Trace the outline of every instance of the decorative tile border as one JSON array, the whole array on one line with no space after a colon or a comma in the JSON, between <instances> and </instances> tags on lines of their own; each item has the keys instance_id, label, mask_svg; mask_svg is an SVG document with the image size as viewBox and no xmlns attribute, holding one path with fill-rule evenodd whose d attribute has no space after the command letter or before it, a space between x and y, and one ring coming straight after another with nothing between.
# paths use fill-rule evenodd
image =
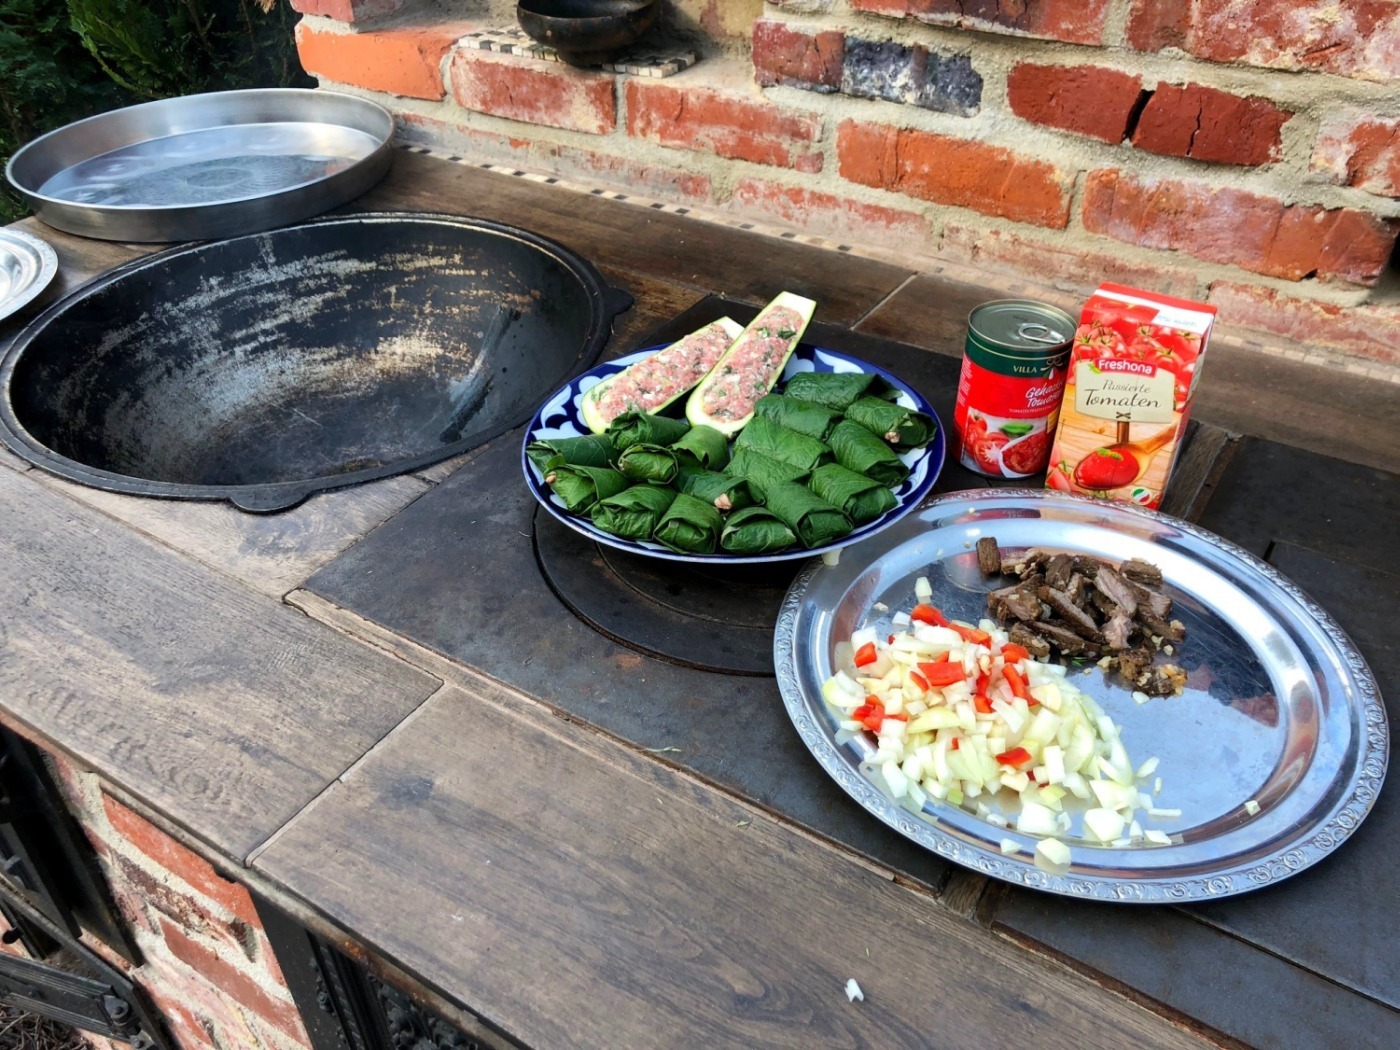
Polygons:
<instances>
[{"instance_id":1,"label":"decorative tile border","mask_svg":"<svg viewBox=\"0 0 1400 1050\"><path fill-rule=\"evenodd\" d=\"M639 47L613 62L602 63L597 68L607 72L657 78L669 77L696 64L699 56L692 51L677 47ZM534 41L518 27L507 26L482 30L467 34L462 39L463 46L534 60L560 62L560 57L555 48Z\"/></svg>"},{"instance_id":2,"label":"decorative tile border","mask_svg":"<svg viewBox=\"0 0 1400 1050\"><path fill-rule=\"evenodd\" d=\"M430 147L401 143L398 148L503 174L671 214L685 216L739 230L914 269L920 275L945 275L960 282L986 285L990 291L1007 297L1036 298L1045 294L1044 286L999 278L985 270L927 256L917 257L876 247L853 246L779 226L736 217L709 208L675 204L503 165L477 162ZM1400 385L1400 367L1358 359L1340 353L1317 349L1303 350L1269 344L1256 338L1217 330L1212 336L1213 342L1308 364L1346 371L1376 381Z\"/></svg>"}]
</instances>

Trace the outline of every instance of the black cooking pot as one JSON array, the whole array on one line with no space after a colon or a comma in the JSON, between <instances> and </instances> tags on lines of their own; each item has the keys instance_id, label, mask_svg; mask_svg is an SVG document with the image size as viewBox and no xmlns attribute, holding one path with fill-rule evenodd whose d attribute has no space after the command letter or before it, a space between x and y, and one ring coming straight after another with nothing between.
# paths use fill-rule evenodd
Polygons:
<instances>
[{"instance_id":1,"label":"black cooking pot","mask_svg":"<svg viewBox=\"0 0 1400 1050\"><path fill-rule=\"evenodd\" d=\"M327 220L155 254L102 276L46 310L21 333L0 364L0 439L25 460L72 480L108 490L173 498L229 500L244 510L267 512L291 507L314 492L408 471L465 451L525 422L543 398L597 359L610 334L612 317L632 305L629 294L609 287L591 264L554 242L510 226L478 219L416 214L369 214Z\"/></svg>"}]
</instances>

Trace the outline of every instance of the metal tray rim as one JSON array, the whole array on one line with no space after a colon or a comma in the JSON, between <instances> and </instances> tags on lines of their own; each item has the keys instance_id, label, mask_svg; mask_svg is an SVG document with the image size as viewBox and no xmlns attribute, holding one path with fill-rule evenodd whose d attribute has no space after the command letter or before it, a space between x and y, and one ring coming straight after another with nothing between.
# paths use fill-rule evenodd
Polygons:
<instances>
[{"instance_id":1,"label":"metal tray rim","mask_svg":"<svg viewBox=\"0 0 1400 1050\"><path fill-rule=\"evenodd\" d=\"M1387 717L1374 675L1344 630L1326 611L1277 570L1231 542L1193 524L1154 511L1051 490L994 489L949 493L932 499L915 515L867 546L871 549L900 542L901 534L946 505L1015 500L1109 509L1179 532L1221 558L1245 566L1263 586L1274 589L1308 615L1338 663L1354 702L1358 753L1335 801L1317 821L1260 861L1189 873L1104 875L1056 874L1035 867L1023 858L1010 858L965 842L932 819L918 816L896 803L856 770L813 716L799 678L798 650L802 608L808 586L826 567L819 563L808 564L798 575L785 598L775 630L774 654L778 685L787 712L804 743L828 774L868 812L910 839L950 861L1012 884L1072 897L1130 903L1173 903L1218 899L1258 889L1306 869L1335 851L1360 825L1375 803L1387 770L1389 746Z\"/></svg>"},{"instance_id":2,"label":"metal tray rim","mask_svg":"<svg viewBox=\"0 0 1400 1050\"><path fill-rule=\"evenodd\" d=\"M37 264L35 273L19 289L0 301L0 319L8 318L35 299L56 277L58 270L57 252L47 242L36 236L17 229L6 228L0 231L0 241L32 255Z\"/></svg>"}]
</instances>

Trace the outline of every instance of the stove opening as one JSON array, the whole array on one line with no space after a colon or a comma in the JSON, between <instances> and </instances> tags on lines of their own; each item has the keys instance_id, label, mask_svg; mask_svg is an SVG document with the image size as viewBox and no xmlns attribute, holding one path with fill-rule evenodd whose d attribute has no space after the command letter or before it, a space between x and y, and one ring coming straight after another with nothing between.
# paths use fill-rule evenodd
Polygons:
<instances>
[{"instance_id":1,"label":"stove opening","mask_svg":"<svg viewBox=\"0 0 1400 1050\"><path fill-rule=\"evenodd\" d=\"M736 675L773 676L773 630L783 598L802 563L793 561L729 567L687 564L648 558L600 545L537 509L534 518L534 545L541 572L558 598L584 622L607 637L639 652L683 666Z\"/></svg>"}]
</instances>

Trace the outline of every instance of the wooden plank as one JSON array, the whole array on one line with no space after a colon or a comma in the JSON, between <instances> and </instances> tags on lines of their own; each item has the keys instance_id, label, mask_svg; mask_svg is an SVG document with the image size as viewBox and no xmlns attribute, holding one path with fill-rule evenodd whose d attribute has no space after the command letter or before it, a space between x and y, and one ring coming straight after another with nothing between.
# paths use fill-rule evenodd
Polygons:
<instances>
[{"instance_id":1,"label":"wooden plank","mask_svg":"<svg viewBox=\"0 0 1400 1050\"><path fill-rule=\"evenodd\" d=\"M426 481L413 476L401 476L316 495L294 509L271 516L244 513L226 502L172 501L107 492L73 483L37 470L33 476L41 482L132 526L149 536L264 593L280 597L431 487Z\"/></svg>"},{"instance_id":2,"label":"wooden plank","mask_svg":"<svg viewBox=\"0 0 1400 1050\"><path fill-rule=\"evenodd\" d=\"M0 628L0 688L7 714L228 857L239 860L297 812L438 687L437 680L384 654L356 644L295 611L158 546L25 474L0 470L0 607L8 611Z\"/></svg>"},{"instance_id":3,"label":"wooden plank","mask_svg":"<svg viewBox=\"0 0 1400 1050\"><path fill-rule=\"evenodd\" d=\"M765 302L784 289L819 300L818 319L849 326L908 278L910 269L700 221L667 211L585 194L442 159L400 150L386 179L352 205L359 210L417 210L486 216L517 225L556 240L601 266L612 265L755 303Z\"/></svg>"},{"instance_id":4,"label":"wooden plank","mask_svg":"<svg viewBox=\"0 0 1400 1050\"><path fill-rule=\"evenodd\" d=\"M1200 1046L1208 1044L1114 995L945 912L930 897L875 875L731 798L603 741L579 727L521 714L484 692L472 696L449 686L262 852L253 867L431 986L462 999L487 1021L531 1045L728 1047L793 1046L912 1046L994 1032L999 1043L1094 1046ZM867 1000L850 1004L842 989L851 977L859 981Z\"/></svg>"}]
</instances>

